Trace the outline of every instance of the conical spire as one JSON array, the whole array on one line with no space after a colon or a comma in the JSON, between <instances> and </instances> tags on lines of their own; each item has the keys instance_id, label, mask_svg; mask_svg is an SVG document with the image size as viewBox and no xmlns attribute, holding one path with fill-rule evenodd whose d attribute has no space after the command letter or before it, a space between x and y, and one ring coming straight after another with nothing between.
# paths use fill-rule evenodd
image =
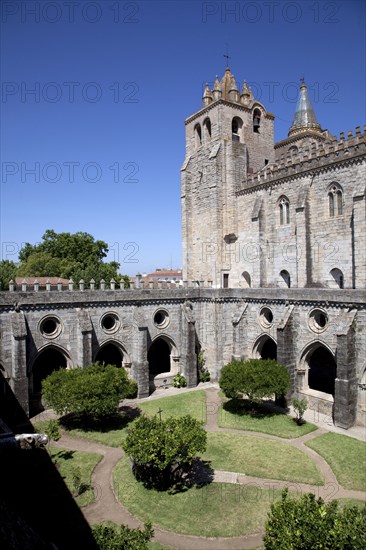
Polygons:
<instances>
[{"instance_id":1,"label":"conical spire","mask_svg":"<svg viewBox=\"0 0 366 550\"><path fill-rule=\"evenodd\" d=\"M302 78L302 83L300 87L300 93L294 117L292 124L289 131L288 136L289 136L304 130L309 129L320 133L321 129L320 125L317 120L307 91L307 87Z\"/></svg>"},{"instance_id":2,"label":"conical spire","mask_svg":"<svg viewBox=\"0 0 366 550\"><path fill-rule=\"evenodd\" d=\"M212 98L212 94L207 83L206 84L203 96L203 105L204 107L209 105L212 101L213 97Z\"/></svg>"},{"instance_id":3,"label":"conical spire","mask_svg":"<svg viewBox=\"0 0 366 550\"><path fill-rule=\"evenodd\" d=\"M221 98L222 95L220 83L217 74L216 77L214 84L213 91L213 100L215 101Z\"/></svg>"}]
</instances>

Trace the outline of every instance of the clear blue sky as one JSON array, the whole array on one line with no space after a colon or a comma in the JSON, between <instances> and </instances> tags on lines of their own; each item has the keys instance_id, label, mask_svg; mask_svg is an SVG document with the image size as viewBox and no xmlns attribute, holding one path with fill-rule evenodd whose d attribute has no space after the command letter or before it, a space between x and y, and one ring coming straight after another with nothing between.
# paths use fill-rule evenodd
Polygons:
<instances>
[{"instance_id":1,"label":"clear blue sky","mask_svg":"<svg viewBox=\"0 0 366 550\"><path fill-rule=\"evenodd\" d=\"M360 1L326 2L314 0L289 2L281 1L248 2L154 1L143 2L108 0L93 2L42 1L3 1L1 31L2 126L1 137L1 228L2 258L16 261L18 248L25 242L38 243L47 228L62 232L84 231L106 241L111 249L108 259L121 262L121 272L132 275L159 267L181 267L180 170L185 154L184 119L201 107L203 85L224 73L226 44L230 55L230 67L240 86L245 78L263 105L275 114L275 140L285 138L293 116L296 99L295 83L304 74L319 122L336 136L365 123L365 4Z\"/></svg>"}]
</instances>

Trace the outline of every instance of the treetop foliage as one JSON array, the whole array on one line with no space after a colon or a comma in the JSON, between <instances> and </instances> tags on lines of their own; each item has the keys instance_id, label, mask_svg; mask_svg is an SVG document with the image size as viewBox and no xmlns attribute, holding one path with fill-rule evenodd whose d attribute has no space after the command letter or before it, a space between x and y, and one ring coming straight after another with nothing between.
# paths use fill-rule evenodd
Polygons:
<instances>
[{"instance_id":1,"label":"treetop foliage","mask_svg":"<svg viewBox=\"0 0 366 550\"><path fill-rule=\"evenodd\" d=\"M160 420L157 416L150 418L146 416L142 416L136 420L128 431L128 435L123 445L123 449L133 462L133 469L136 477L144 482L146 486L161 489L166 488L182 477L183 473L187 472L198 454L204 452L206 448L207 436L201 422L188 415L177 418L171 417L165 420Z\"/></svg>"},{"instance_id":2,"label":"treetop foliage","mask_svg":"<svg viewBox=\"0 0 366 550\"><path fill-rule=\"evenodd\" d=\"M72 278L76 283L82 279L88 284L92 278L98 283L103 279L108 282L112 279L119 283L123 279L128 287L128 281L126 277L118 273L120 265L117 261L103 262L108 253L108 244L101 240L95 240L93 236L85 232L69 233L57 233L53 230L49 229L44 232L41 243L34 245L26 243L19 253L20 264L18 267L14 262L4 261L0 262L0 278L3 289L7 289L9 281L17 276L50 277Z\"/></svg>"},{"instance_id":3,"label":"treetop foliage","mask_svg":"<svg viewBox=\"0 0 366 550\"><path fill-rule=\"evenodd\" d=\"M55 371L42 382L42 392L44 400L59 414L75 413L80 415L84 415L95 421L99 421L103 418L116 412L119 402L130 394L135 386L134 382L129 380L124 368L119 368L112 365L105 365L97 362L87 367L80 367L72 369L60 369Z\"/></svg>"},{"instance_id":4,"label":"treetop foliage","mask_svg":"<svg viewBox=\"0 0 366 550\"><path fill-rule=\"evenodd\" d=\"M224 366L221 372L219 383L220 387L224 392L227 397L235 399L245 394L253 401L265 398L269 398L275 395L285 395L290 387L290 377L287 368L274 360L268 360L253 359L246 361L234 361Z\"/></svg>"},{"instance_id":5,"label":"treetop foliage","mask_svg":"<svg viewBox=\"0 0 366 550\"><path fill-rule=\"evenodd\" d=\"M154 533L151 523L145 523L143 532L140 528L131 529L124 525L113 526L102 524L97 524L92 527L92 532L100 550L149 550L149 542Z\"/></svg>"},{"instance_id":6,"label":"treetop foliage","mask_svg":"<svg viewBox=\"0 0 366 550\"><path fill-rule=\"evenodd\" d=\"M282 493L282 499L271 506L271 511L268 517L264 539L265 550L363 550L366 537L366 504L361 509L356 506L340 508L338 502L335 500L327 504L320 498L316 499L314 494L308 493L297 499L289 498L287 488Z\"/></svg>"}]
</instances>

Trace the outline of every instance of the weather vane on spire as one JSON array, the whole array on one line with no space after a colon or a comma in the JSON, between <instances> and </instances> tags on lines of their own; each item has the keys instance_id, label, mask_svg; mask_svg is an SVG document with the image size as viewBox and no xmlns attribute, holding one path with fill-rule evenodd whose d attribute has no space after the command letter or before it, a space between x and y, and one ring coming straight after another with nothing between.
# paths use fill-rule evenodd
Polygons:
<instances>
[{"instance_id":1,"label":"weather vane on spire","mask_svg":"<svg viewBox=\"0 0 366 550\"><path fill-rule=\"evenodd\" d=\"M306 82L304 82L304 77L303 74L300 78L301 85L302 85Z\"/></svg>"},{"instance_id":2,"label":"weather vane on spire","mask_svg":"<svg viewBox=\"0 0 366 550\"><path fill-rule=\"evenodd\" d=\"M228 44L226 43L225 42L226 46L226 54L222 55L226 58L226 66L228 69L229 64L228 66L228 60L231 59L231 56L228 55Z\"/></svg>"}]
</instances>

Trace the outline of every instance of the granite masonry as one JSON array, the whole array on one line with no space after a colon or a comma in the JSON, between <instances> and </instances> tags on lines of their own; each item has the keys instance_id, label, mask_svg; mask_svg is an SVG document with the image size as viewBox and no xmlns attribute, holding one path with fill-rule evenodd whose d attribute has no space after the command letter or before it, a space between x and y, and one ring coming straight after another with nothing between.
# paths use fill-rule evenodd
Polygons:
<instances>
[{"instance_id":1,"label":"granite masonry","mask_svg":"<svg viewBox=\"0 0 366 550\"><path fill-rule=\"evenodd\" d=\"M359 128L338 139L321 129L310 102L305 83L301 84L298 104L288 138L274 144L274 115L255 99L244 81L241 93L229 68L220 82L217 77L212 91L206 85L202 108L186 120L186 155L182 168L183 284L168 282L142 288L137 276L134 289L117 289L113 281L110 285L59 284L56 289L41 290L35 283L1 292L0 317L0 375L4 389L8 384L26 411L32 414L40 410L41 380L56 367L71 368L82 367L96 360L114 363L124 368L137 380L139 397L148 396L157 386L171 386L175 373L182 372L190 388L197 384L197 355L200 350L213 380L217 380L222 366L234 358L275 358L288 367L293 382L288 398L294 395L305 396L314 412L326 413L330 421L346 429L357 423L366 425L366 314L365 299L366 263L365 167L366 153L365 135Z\"/></svg>"}]
</instances>

